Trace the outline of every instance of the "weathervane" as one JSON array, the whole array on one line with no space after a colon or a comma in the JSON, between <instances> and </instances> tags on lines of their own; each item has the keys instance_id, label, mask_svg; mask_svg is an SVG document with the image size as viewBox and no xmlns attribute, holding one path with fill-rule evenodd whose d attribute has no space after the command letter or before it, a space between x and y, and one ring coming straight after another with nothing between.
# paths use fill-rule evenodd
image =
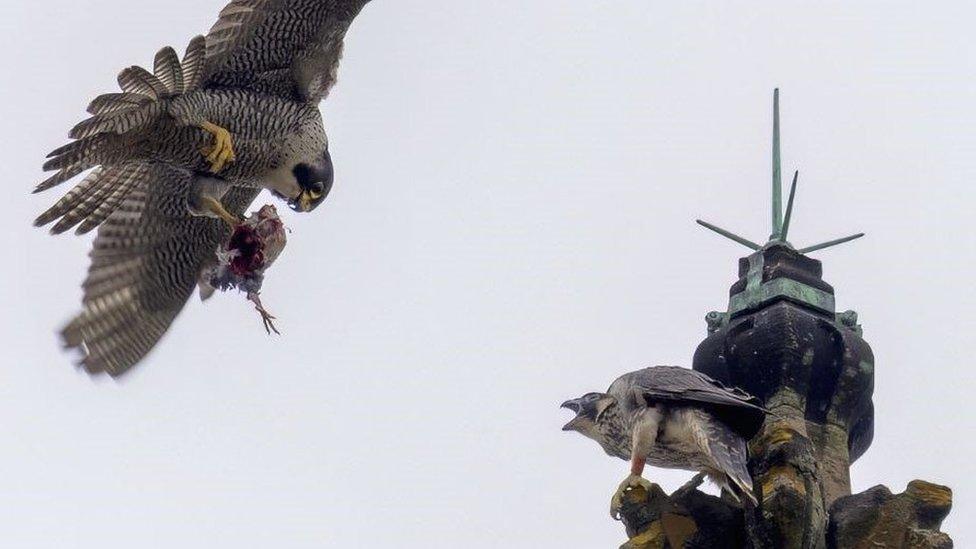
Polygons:
<instances>
[{"instance_id":1,"label":"weathervane","mask_svg":"<svg viewBox=\"0 0 976 549\"><path fill-rule=\"evenodd\" d=\"M772 166L773 170L772 185L772 230L767 246L773 243L792 247L787 240L793 209L798 177L798 171L794 172L785 217L782 212L782 192L780 142L779 91L777 87L774 91L774 108ZM727 238L756 251L761 250L763 246L712 224L699 219L697 223ZM845 243L864 236L864 232L798 249L799 254L804 254Z\"/></svg>"}]
</instances>

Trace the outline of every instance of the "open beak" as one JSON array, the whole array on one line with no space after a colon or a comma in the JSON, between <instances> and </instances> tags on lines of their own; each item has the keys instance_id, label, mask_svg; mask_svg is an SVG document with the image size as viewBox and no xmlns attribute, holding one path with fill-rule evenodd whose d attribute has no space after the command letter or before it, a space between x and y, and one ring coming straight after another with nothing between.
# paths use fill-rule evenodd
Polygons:
<instances>
[{"instance_id":1,"label":"open beak","mask_svg":"<svg viewBox=\"0 0 976 549\"><path fill-rule=\"evenodd\" d=\"M559 407L568 409L578 414L582 408L579 399L572 399L562 403ZM577 415L562 427L562 431L574 431L578 417Z\"/></svg>"},{"instance_id":2,"label":"open beak","mask_svg":"<svg viewBox=\"0 0 976 549\"><path fill-rule=\"evenodd\" d=\"M578 413L581 409L580 399L572 399L564 402L560 405L560 408L566 408L571 410L574 412Z\"/></svg>"}]
</instances>

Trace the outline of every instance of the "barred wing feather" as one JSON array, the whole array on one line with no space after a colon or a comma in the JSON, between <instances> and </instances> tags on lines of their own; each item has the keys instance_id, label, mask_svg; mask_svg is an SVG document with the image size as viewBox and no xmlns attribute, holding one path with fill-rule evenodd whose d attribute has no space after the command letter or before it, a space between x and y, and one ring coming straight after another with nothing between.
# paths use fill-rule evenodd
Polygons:
<instances>
[{"instance_id":1,"label":"barred wing feather","mask_svg":"<svg viewBox=\"0 0 976 549\"><path fill-rule=\"evenodd\" d=\"M141 178L113 212L99 227L91 253L91 263L85 284L82 311L63 329L62 336L67 347L80 349L83 355L80 364L91 372L106 372L113 376L121 375L138 362L154 347L180 312L195 288L201 269L214 260L217 248L226 237L228 230L219 220L191 215L185 206L186 193L192 181L192 175L164 164L140 164ZM256 189L235 188L228 195L226 202L231 211L240 214L256 196Z\"/></svg>"},{"instance_id":2,"label":"barred wing feather","mask_svg":"<svg viewBox=\"0 0 976 549\"><path fill-rule=\"evenodd\" d=\"M244 88L315 103L323 99L336 80L336 71L342 52L344 37L351 22L369 0L234 0L221 11L217 21L206 36L207 51L204 87Z\"/></svg>"}]
</instances>

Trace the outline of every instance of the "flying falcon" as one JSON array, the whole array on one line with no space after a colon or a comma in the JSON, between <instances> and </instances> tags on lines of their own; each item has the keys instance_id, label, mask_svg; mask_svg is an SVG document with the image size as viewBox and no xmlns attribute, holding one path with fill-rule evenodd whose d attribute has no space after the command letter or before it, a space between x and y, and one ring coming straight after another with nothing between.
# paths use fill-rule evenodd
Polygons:
<instances>
[{"instance_id":1,"label":"flying falcon","mask_svg":"<svg viewBox=\"0 0 976 549\"><path fill-rule=\"evenodd\" d=\"M747 469L747 442L760 428L767 412L755 398L738 389L731 389L701 373L689 369L671 366L656 366L625 374L613 382L606 393L592 393L564 402L562 406L575 412L576 416L562 428L567 431L576 431L598 442L608 455L631 461L631 474L620 485L611 502L611 516L618 518L623 493L629 488L640 485L648 488L651 484L641 476L646 462L656 467L690 470L700 473L682 489L695 488L705 475L735 497L756 504L751 477Z\"/></svg>"},{"instance_id":2,"label":"flying falcon","mask_svg":"<svg viewBox=\"0 0 976 549\"><path fill-rule=\"evenodd\" d=\"M87 107L91 117L71 129L71 142L51 153L43 169L56 172L34 191L44 191L91 170L86 177L34 222L39 226L54 222L52 233L61 233L75 226L79 235L97 227L81 311L61 332L66 345L83 351L82 365L89 371L120 375L148 354L175 319L204 273L215 264L217 252L261 189L268 189L301 213L311 211L327 197L333 182L333 167L319 106L334 83L347 29L368 0L235 0L226 6L207 35L191 39L182 60L170 46L157 52L151 72L139 67L126 68L117 78L122 91L99 96Z\"/></svg>"}]
</instances>

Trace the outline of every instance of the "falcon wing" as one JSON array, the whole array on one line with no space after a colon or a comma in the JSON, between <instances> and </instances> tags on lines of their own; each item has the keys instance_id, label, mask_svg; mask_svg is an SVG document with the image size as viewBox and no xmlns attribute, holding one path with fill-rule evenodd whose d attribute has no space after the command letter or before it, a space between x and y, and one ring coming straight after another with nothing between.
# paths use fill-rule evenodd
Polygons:
<instances>
[{"instance_id":1,"label":"falcon wing","mask_svg":"<svg viewBox=\"0 0 976 549\"><path fill-rule=\"evenodd\" d=\"M84 356L80 362L90 373L106 372L113 376L121 375L138 362L154 347L179 313L196 286L201 269L214 258L217 247L226 238L228 230L219 220L191 215L186 206L186 195L193 180L192 175L162 164L146 163L141 171L144 175L119 206L99 228L93 246L88 276L84 284L83 310L61 331L66 347L82 349ZM253 200L259 190L234 187L225 197L225 205L231 212L240 214Z\"/></svg>"},{"instance_id":2,"label":"falcon wing","mask_svg":"<svg viewBox=\"0 0 976 549\"><path fill-rule=\"evenodd\" d=\"M204 81L205 87L240 88L316 103L325 97L336 79L336 72L343 47L343 39L351 22L369 0L234 0L221 11L218 20L206 37L207 48Z\"/></svg>"},{"instance_id":3,"label":"falcon wing","mask_svg":"<svg viewBox=\"0 0 976 549\"><path fill-rule=\"evenodd\" d=\"M758 399L737 388L730 388L715 380L701 373L690 369L672 366L657 366L629 373L622 376L612 384L608 392L615 395L623 394L634 400L638 395L643 402L628 402L628 398L624 397L624 407L631 407L651 402L661 402L678 404L693 405L711 410L721 419L738 431L750 438L761 425L767 412Z\"/></svg>"},{"instance_id":4,"label":"falcon wing","mask_svg":"<svg viewBox=\"0 0 976 549\"><path fill-rule=\"evenodd\" d=\"M700 451L707 456L715 468L723 472L728 478L728 489L738 496L747 497L755 507L758 503L753 491L753 482L747 467L748 453L745 440L721 421L716 420L706 413L700 411L684 416L689 423L687 427Z\"/></svg>"}]
</instances>

